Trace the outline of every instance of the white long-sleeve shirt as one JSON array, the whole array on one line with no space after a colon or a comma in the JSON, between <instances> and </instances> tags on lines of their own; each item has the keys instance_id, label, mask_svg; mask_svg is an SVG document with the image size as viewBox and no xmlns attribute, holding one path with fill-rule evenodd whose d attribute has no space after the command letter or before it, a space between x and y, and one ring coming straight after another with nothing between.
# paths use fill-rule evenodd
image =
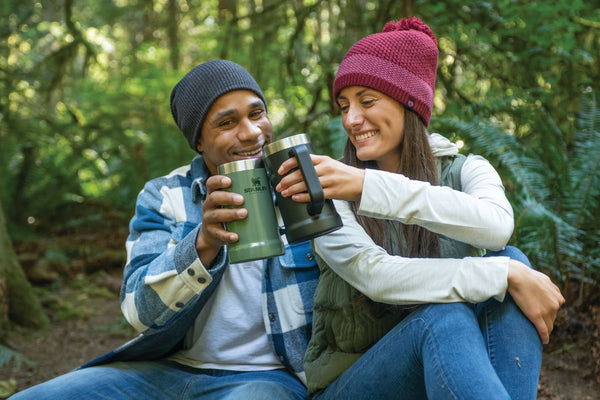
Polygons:
<instances>
[{"instance_id":1,"label":"white long-sleeve shirt","mask_svg":"<svg viewBox=\"0 0 600 400\"><path fill-rule=\"evenodd\" d=\"M508 257L468 257L460 259L411 258L390 255L382 248L377 246L358 223L347 201L333 201L343 221L344 227L334 232L314 240L315 250L337 274L354 287L375 301L396 304L438 303L459 301L480 302L493 297L502 301L507 290ZM493 167L483 157L469 155L462 167L461 174L462 193L447 187L433 186L428 183L409 179L402 175L376 170L366 170L359 214L379 218L393 219L406 224L417 224L435 232L476 247L494 250L504 249L514 229L512 208L505 195L501 179ZM431 134L430 143L436 157L456 154L458 150L455 145L441 135Z\"/></svg>"}]
</instances>

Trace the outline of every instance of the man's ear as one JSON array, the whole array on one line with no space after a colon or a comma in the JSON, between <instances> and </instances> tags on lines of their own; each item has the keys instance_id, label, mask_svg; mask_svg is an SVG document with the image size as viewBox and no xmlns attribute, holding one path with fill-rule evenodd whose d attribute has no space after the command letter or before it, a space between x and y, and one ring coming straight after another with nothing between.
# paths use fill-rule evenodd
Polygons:
<instances>
[{"instance_id":1,"label":"man's ear","mask_svg":"<svg viewBox=\"0 0 600 400\"><path fill-rule=\"evenodd\" d=\"M203 150L202 142L201 138L200 138L197 143L196 146L196 150L201 154Z\"/></svg>"}]
</instances>

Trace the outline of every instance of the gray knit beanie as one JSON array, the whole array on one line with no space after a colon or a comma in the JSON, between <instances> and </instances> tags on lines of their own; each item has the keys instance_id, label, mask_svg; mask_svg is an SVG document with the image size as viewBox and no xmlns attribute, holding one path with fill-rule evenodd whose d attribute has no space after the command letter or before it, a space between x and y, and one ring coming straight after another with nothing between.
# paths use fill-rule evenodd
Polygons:
<instances>
[{"instance_id":1,"label":"gray knit beanie","mask_svg":"<svg viewBox=\"0 0 600 400\"><path fill-rule=\"evenodd\" d=\"M259 86L249 72L239 65L233 62L225 60L212 60L199 65L187 73L173 88L170 99L171 111L176 123L188 141L191 148L197 151L196 146L201 135L203 123L210 108L217 99L228 92L236 90L250 90L260 97L266 107L266 102Z\"/></svg>"}]
</instances>

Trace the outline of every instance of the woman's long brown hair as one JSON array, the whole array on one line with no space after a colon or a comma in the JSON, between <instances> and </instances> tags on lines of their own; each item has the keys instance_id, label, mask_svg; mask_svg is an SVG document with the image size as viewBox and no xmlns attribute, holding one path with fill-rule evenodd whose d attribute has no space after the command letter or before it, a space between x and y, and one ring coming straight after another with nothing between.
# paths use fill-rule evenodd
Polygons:
<instances>
[{"instance_id":1,"label":"woman's long brown hair","mask_svg":"<svg viewBox=\"0 0 600 400\"><path fill-rule=\"evenodd\" d=\"M374 241L393 255L393 243L402 243L401 234L405 237L407 247L400 246L400 255L408 257L440 257L440 248L438 235L420 226L402 224L402 233L395 228L392 221L358 215L359 202L351 202L351 207L359 223ZM397 172L411 179L429 182L433 185L438 185L438 174L425 125L414 111L405 110L404 117L404 131L399 150L401 163ZM343 161L348 164L360 168L379 169L375 161L362 161L357 158L355 147L348 138L344 152Z\"/></svg>"}]
</instances>

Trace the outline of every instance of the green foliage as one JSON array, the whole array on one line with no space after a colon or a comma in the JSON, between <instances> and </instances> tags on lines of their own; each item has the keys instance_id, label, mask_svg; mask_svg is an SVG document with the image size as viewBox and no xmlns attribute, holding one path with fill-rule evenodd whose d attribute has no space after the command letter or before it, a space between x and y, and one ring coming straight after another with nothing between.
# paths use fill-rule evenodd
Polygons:
<instances>
[{"instance_id":1,"label":"green foliage","mask_svg":"<svg viewBox=\"0 0 600 400\"><path fill-rule=\"evenodd\" d=\"M0 381L0 399L5 399L11 396L17 392L17 381L13 378L11 378L7 380ZM0 350L1 354L2 350ZM0 367L2 366L0 363Z\"/></svg>"},{"instance_id":2,"label":"green foliage","mask_svg":"<svg viewBox=\"0 0 600 400\"><path fill-rule=\"evenodd\" d=\"M93 311L81 304L81 300L85 300L83 298L71 299L64 298L58 295L54 291L48 290L42 290L38 288L35 288L41 303L46 310L48 310L55 320L62 321L76 319L84 319L92 314Z\"/></svg>"},{"instance_id":3,"label":"green foliage","mask_svg":"<svg viewBox=\"0 0 600 400\"><path fill-rule=\"evenodd\" d=\"M90 285L90 281L95 277L91 276L84 277L80 276L66 283L62 280L58 280L54 284L47 287L34 287L36 294L44 308L49 312L53 319L60 321L75 319L83 319L95 315L98 311L89 305L89 299L100 297L117 301L117 296L107 288ZM59 293L58 288L64 284L66 288Z\"/></svg>"}]
</instances>

